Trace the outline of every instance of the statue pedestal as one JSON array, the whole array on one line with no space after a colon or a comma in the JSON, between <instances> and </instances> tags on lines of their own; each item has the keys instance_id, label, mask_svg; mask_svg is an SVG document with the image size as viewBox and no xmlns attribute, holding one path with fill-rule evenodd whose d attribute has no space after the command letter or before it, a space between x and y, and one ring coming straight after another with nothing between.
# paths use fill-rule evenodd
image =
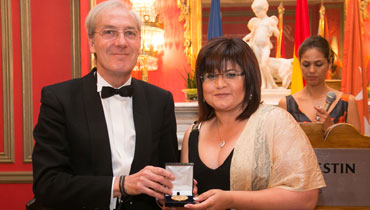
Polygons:
<instances>
[{"instance_id":1,"label":"statue pedestal","mask_svg":"<svg viewBox=\"0 0 370 210\"><path fill-rule=\"evenodd\" d=\"M262 89L261 97L264 104L274 105L277 106L280 99L290 94L290 89L280 88L276 89Z\"/></svg>"}]
</instances>

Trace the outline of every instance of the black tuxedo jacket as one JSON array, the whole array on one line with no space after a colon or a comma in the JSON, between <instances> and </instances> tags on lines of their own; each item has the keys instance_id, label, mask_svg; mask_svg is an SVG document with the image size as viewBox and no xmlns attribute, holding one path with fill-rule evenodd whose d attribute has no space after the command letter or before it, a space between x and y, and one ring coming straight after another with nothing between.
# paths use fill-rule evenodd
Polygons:
<instances>
[{"instance_id":1,"label":"black tuxedo jacket","mask_svg":"<svg viewBox=\"0 0 370 210\"><path fill-rule=\"evenodd\" d=\"M100 97L97 91L95 69L84 77L42 88L40 113L37 124L34 129L35 145L32 158L33 162L33 174L34 178L33 189L36 199L45 205L57 209L109 209L113 174L112 169L111 153L108 132ZM178 162L178 152L176 130L176 121L174 111L174 103L171 93L152 85L132 78L133 91L133 112L136 135L135 153L131 167L130 174L135 173L148 165L163 167L166 162ZM125 209L158 209L154 199L144 195L132 196L124 205Z\"/></svg>"}]
</instances>

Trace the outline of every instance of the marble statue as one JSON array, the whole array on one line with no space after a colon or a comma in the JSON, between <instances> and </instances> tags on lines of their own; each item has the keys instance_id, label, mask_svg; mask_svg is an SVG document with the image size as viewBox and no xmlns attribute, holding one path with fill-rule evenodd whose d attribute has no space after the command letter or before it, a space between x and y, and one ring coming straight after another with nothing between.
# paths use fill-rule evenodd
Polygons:
<instances>
[{"instance_id":1,"label":"marble statue","mask_svg":"<svg viewBox=\"0 0 370 210\"><path fill-rule=\"evenodd\" d=\"M273 35L278 37L280 32L277 26L278 20L276 16L267 16L268 6L268 2L265 0L254 0L251 6L253 11L256 16L251 19L248 23L248 27L251 32L242 39L250 45L254 52L256 56L260 66L262 81L262 89L269 89L278 88L274 80L273 76L272 71L276 71L276 68L271 71L271 66L276 66L280 61L270 59L270 52L273 46L269 38Z\"/></svg>"},{"instance_id":2,"label":"marble statue","mask_svg":"<svg viewBox=\"0 0 370 210\"><path fill-rule=\"evenodd\" d=\"M291 82L292 76L293 63L293 59L277 58L270 57L269 60L269 70L274 79L274 80L283 82L282 83L282 87L287 89L289 86Z\"/></svg>"}]
</instances>

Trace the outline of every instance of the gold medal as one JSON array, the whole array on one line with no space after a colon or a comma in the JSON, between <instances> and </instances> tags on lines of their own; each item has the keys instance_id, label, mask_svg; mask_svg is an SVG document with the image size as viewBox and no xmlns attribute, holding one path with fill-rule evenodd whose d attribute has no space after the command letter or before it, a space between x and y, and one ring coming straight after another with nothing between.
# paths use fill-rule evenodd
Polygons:
<instances>
[{"instance_id":1,"label":"gold medal","mask_svg":"<svg viewBox=\"0 0 370 210\"><path fill-rule=\"evenodd\" d=\"M188 196L182 195L174 195L176 196L172 196L171 199L177 201L184 201L188 199Z\"/></svg>"}]
</instances>

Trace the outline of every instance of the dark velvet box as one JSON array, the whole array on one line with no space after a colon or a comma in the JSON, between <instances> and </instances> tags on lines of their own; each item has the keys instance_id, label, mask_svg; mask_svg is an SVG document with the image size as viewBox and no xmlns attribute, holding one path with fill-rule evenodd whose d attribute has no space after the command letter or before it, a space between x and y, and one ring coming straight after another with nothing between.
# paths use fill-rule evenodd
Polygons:
<instances>
[{"instance_id":1,"label":"dark velvet box","mask_svg":"<svg viewBox=\"0 0 370 210\"><path fill-rule=\"evenodd\" d=\"M193 196L188 196L188 199L184 201L178 201L172 200L171 196L167 195L165 197L165 206L168 207L182 207L186 204L190 203L194 203Z\"/></svg>"},{"instance_id":2,"label":"dark velvet box","mask_svg":"<svg viewBox=\"0 0 370 210\"><path fill-rule=\"evenodd\" d=\"M165 206L170 207L183 207L185 204L190 203L194 203L193 194L193 163L167 163L166 166L166 170L170 171L175 177L175 180L172 182L173 186L172 191L172 195L165 195ZM188 197L188 199L183 201L177 201L172 199L171 197L177 195L184 195Z\"/></svg>"}]
</instances>

